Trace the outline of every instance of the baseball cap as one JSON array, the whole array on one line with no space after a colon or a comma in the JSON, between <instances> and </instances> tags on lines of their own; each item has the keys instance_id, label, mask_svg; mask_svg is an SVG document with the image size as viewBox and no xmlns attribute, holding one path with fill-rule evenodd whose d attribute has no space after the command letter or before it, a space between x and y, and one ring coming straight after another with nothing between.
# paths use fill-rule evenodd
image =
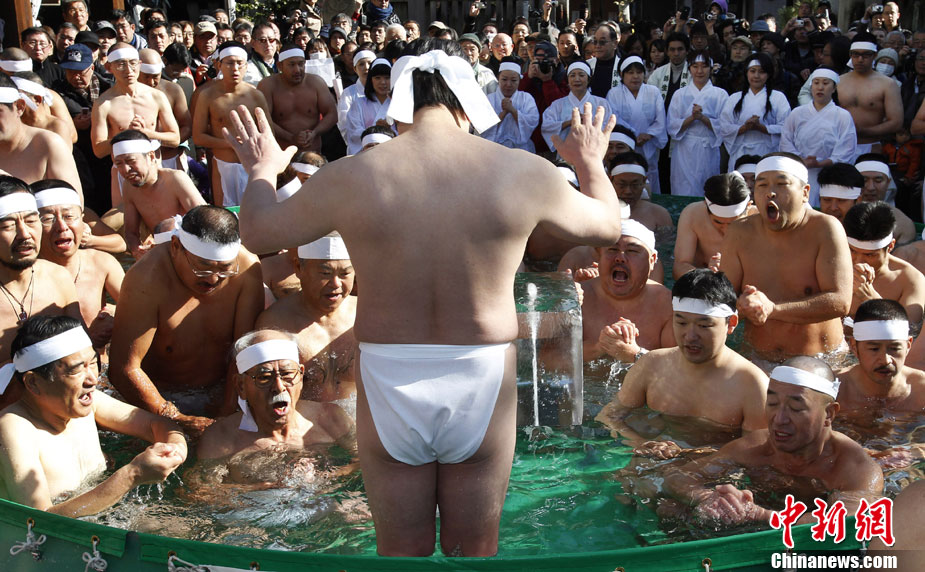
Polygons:
<instances>
[{"instance_id":1,"label":"baseball cap","mask_svg":"<svg viewBox=\"0 0 925 572\"><path fill-rule=\"evenodd\" d=\"M197 23L195 27L195 35L199 35L209 33L217 36L217 31L215 25L211 22L203 21Z\"/></svg>"},{"instance_id":2,"label":"baseball cap","mask_svg":"<svg viewBox=\"0 0 925 572\"><path fill-rule=\"evenodd\" d=\"M98 35L95 33L87 31L81 31L76 35L75 39L75 43L80 44L88 44L94 46L98 48L100 44Z\"/></svg>"},{"instance_id":3,"label":"baseball cap","mask_svg":"<svg viewBox=\"0 0 925 572\"><path fill-rule=\"evenodd\" d=\"M745 43L749 49L753 48L753 44L751 40L748 36L736 36L729 45L739 42Z\"/></svg>"},{"instance_id":4,"label":"baseball cap","mask_svg":"<svg viewBox=\"0 0 925 572\"><path fill-rule=\"evenodd\" d=\"M764 20L757 20L751 24L750 29L749 27L749 32L766 32L764 33L771 32L767 22Z\"/></svg>"},{"instance_id":5,"label":"baseball cap","mask_svg":"<svg viewBox=\"0 0 925 572\"><path fill-rule=\"evenodd\" d=\"M91 49L86 45L79 43L75 43L65 49L63 60L59 65L62 69L81 71L85 70L93 64L93 58Z\"/></svg>"},{"instance_id":6,"label":"baseball cap","mask_svg":"<svg viewBox=\"0 0 925 572\"><path fill-rule=\"evenodd\" d=\"M116 31L113 25L109 21L101 20L96 23L94 28L94 32L98 33L103 30L110 30L115 36Z\"/></svg>"}]
</instances>

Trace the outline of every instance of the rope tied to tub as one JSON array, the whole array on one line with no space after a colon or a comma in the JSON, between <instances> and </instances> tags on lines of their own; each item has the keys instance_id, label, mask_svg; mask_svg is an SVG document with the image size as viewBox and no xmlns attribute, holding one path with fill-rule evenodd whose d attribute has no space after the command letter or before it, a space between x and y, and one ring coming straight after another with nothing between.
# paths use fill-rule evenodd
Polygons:
<instances>
[{"instance_id":1,"label":"rope tied to tub","mask_svg":"<svg viewBox=\"0 0 925 572\"><path fill-rule=\"evenodd\" d=\"M168 572L210 572L208 567L192 564L181 559L174 554L171 554L168 559Z\"/></svg>"},{"instance_id":2,"label":"rope tied to tub","mask_svg":"<svg viewBox=\"0 0 925 572\"><path fill-rule=\"evenodd\" d=\"M41 553L38 549L46 540L46 535L42 535L36 538L33 530L34 522L30 517L27 521L27 535L25 541L17 542L9 549L11 556L15 556L24 551L30 552L35 560L41 559Z\"/></svg>"},{"instance_id":3,"label":"rope tied to tub","mask_svg":"<svg viewBox=\"0 0 925 572\"><path fill-rule=\"evenodd\" d=\"M98 537L94 536L92 540L92 554L89 552L84 552L81 559L86 563L85 572L92 570L96 572L105 572L108 566L107 562L101 555L98 549L99 541Z\"/></svg>"}]
</instances>

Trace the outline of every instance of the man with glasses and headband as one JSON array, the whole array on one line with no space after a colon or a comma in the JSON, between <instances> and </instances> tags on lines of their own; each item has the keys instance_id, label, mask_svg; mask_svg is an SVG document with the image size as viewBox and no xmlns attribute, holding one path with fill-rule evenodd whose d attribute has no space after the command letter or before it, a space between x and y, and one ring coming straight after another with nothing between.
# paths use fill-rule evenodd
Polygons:
<instances>
[{"instance_id":1,"label":"man with glasses and headband","mask_svg":"<svg viewBox=\"0 0 925 572\"><path fill-rule=\"evenodd\" d=\"M877 39L871 34L864 32L853 37L849 53L853 70L841 76L838 86L838 104L851 113L857 133L857 155L880 151L880 140L892 137L902 127L903 117L903 109L899 86L893 79L876 72L872 67L878 50Z\"/></svg>"},{"instance_id":2,"label":"man with glasses and headband","mask_svg":"<svg viewBox=\"0 0 925 572\"><path fill-rule=\"evenodd\" d=\"M22 388L22 397L18 402L0 412L0 446L5 454L0 457L0 497L31 507L75 518L98 513L112 506L138 485L161 482L182 464L187 456L186 438L175 423L117 400L96 389L100 373L99 355L95 352L80 320L63 316L37 316L29 319L20 327L12 344L12 362L0 370L0 386L14 384ZM153 444L98 485L86 491L86 485L106 472L107 465L99 441L100 428L144 440Z\"/></svg>"},{"instance_id":3,"label":"man with glasses and headband","mask_svg":"<svg viewBox=\"0 0 925 572\"><path fill-rule=\"evenodd\" d=\"M105 303L107 294L117 303L124 274L124 270L114 256L98 249L84 247L90 237L104 241L116 241L124 246L122 239L115 233L108 236L97 237L91 233L89 224L85 222L79 196L66 182L58 180L46 180L31 185L39 212L39 217L42 227L40 257L62 267L70 274L77 293L81 315L95 348L102 348L110 341L115 305Z\"/></svg>"},{"instance_id":4,"label":"man with glasses and headband","mask_svg":"<svg viewBox=\"0 0 925 572\"><path fill-rule=\"evenodd\" d=\"M192 208L206 203L192 181L183 171L160 167L155 157L156 146L142 132L131 129L114 136L111 147L113 164L116 170L113 176L113 190L118 189L121 194L126 246L135 258L139 259L151 246L143 245L142 222L146 234L164 219L185 214ZM113 196L114 208L119 208L118 197ZM112 220L113 216L107 216L107 220Z\"/></svg>"},{"instance_id":5,"label":"man with glasses and headband","mask_svg":"<svg viewBox=\"0 0 925 572\"><path fill-rule=\"evenodd\" d=\"M304 460L304 453L297 454L309 448L316 450L326 445L339 445L349 450L355 448L354 423L340 406L301 399L304 367L301 363L299 346L294 335L288 332L271 329L258 329L243 336L235 342L233 351L235 364L234 388L241 411L219 420L205 431L197 449L198 460L229 457L229 475L254 472L251 455L236 458L232 456L246 450L250 453L265 449L279 450L280 445ZM304 468L304 463L281 463L271 470L290 473L295 465ZM263 475L261 480L272 480Z\"/></svg>"},{"instance_id":6,"label":"man with glasses and headband","mask_svg":"<svg viewBox=\"0 0 925 572\"><path fill-rule=\"evenodd\" d=\"M180 143L179 129L168 98L160 91L138 81L141 63L138 50L128 44L119 42L108 51L106 69L115 77L115 84L94 102L91 117L91 141L95 155L101 158L111 153L110 141L118 134L129 129L141 131L149 138L167 147L177 147Z\"/></svg>"},{"instance_id":7,"label":"man with glasses and headband","mask_svg":"<svg viewBox=\"0 0 925 572\"><path fill-rule=\"evenodd\" d=\"M251 330L264 302L262 278L257 258L240 247L237 217L221 207L197 206L187 213L169 242L154 247L126 273L117 309L111 346L110 377L113 384L130 403L175 420L192 433L198 434L213 421L212 417L233 411L233 385L225 383L232 375L227 358L234 340Z\"/></svg>"}]
</instances>

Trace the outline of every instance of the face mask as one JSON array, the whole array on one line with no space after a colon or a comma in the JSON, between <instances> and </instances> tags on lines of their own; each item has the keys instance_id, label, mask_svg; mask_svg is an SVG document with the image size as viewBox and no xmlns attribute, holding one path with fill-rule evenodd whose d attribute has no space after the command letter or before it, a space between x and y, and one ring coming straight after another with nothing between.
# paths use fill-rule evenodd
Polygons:
<instances>
[{"instance_id":1,"label":"face mask","mask_svg":"<svg viewBox=\"0 0 925 572\"><path fill-rule=\"evenodd\" d=\"M312 60L325 60L327 56L325 52L315 52L310 54L309 55L309 59Z\"/></svg>"},{"instance_id":2,"label":"face mask","mask_svg":"<svg viewBox=\"0 0 925 572\"><path fill-rule=\"evenodd\" d=\"M892 76L895 68L893 65L885 63L878 63L875 67L876 71L877 71L884 75L888 76Z\"/></svg>"}]
</instances>

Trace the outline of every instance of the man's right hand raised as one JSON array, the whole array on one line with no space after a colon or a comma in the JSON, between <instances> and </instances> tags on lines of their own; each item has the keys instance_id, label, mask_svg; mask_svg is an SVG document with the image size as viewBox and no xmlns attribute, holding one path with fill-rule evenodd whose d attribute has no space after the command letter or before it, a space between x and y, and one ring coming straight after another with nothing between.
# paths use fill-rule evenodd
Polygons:
<instances>
[{"instance_id":1,"label":"man's right hand raised","mask_svg":"<svg viewBox=\"0 0 925 572\"><path fill-rule=\"evenodd\" d=\"M552 141L561 158L572 165L593 162L600 164L606 154L610 135L616 123L616 116L612 114L604 127L604 118L606 110L599 106L592 117L592 107L590 103L585 103L580 114L578 108L573 109L570 132L564 141L556 135L552 135Z\"/></svg>"},{"instance_id":2,"label":"man's right hand raised","mask_svg":"<svg viewBox=\"0 0 925 572\"><path fill-rule=\"evenodd\" d=\"M181 450L173 444L165 443L155 443L134 458L130 464L135 471L133 480L135 485L147 484L161 482L185 461L185 456Z\"/></svg>"},{"instance_id":3,"label":"man's right hand raised","mask_svg":"<svg viewBox=\"0 0 925 572\"><path fill-rule=\"evenodd\" d=\"M263 110L258 107L252 117L247 107L242 105L231 111L230 116L232 129L223 126L222 133L235 152L248 175L252 177L257 169L265 170L274 176L284 171L292 158L298 150L294 145L282 150L277 142L269 122Z\"/></svg>"}]
</instances>

